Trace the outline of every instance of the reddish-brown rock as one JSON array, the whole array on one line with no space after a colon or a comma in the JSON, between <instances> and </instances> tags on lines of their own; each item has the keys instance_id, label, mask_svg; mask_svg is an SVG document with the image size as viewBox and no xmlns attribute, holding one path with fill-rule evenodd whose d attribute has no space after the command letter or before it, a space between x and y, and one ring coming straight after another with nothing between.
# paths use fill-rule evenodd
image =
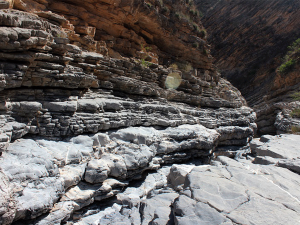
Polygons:
<instances>
[{"instance_id":1,"label":"reddish-brown rock","mask_svg":"<svg viewBox=\"0 0 300 225\"><path fill-rule=\"evenodd\" d=\"M212 45L212 55L216 58L215 63L225 77L240 90L248 102L256 110L258 117L258 129L263 133L272 133L276 132L274 125L276 115L281 109L274 105L274 103L290 101L292 93L300 89L299 77L300 77L299 69L296 68L291 72L283 74L278 73L278 69L282 63L282 58L286 55L289 50L288 48L296 39L300 38L300 2L293 0L288 1L284 0L276 0L262 1L258 0L250 1L239 0L219 1L214 0L210 1L201 1L197 1L198 7L204 12L203 23L208 31L209 37L209 41Z\"/></svg>"},{"instance_id":2,"label":"reddish-brown rock","mask_svg":"<svg viewBox=\"0 0 300 225\"><path fill-rule=\"evenodd\" d=\"M164 63L171 64L175 61L188 61L198 68L210 70L214 70L212 66L212 58L209 53L209 47L206 43L205 32L199 18L195 13L193 4L181 0L177 0L173 2L148 0L150 1L131 0L113 1L93 0L85 1L83 5L81 1L57 1L17 0L14 5L14 8L30 12L50 11L64 16L75 28L76 36L71 27L64 26L70 38L71 42L88 50L99 51L97 42L104 41L108 50L108 54L113 57L129 56L130 57L141 57L138 53L145 47L149 48L148 52L152 54L156 57L160 64Z\"/></svg>"}]
</instances>

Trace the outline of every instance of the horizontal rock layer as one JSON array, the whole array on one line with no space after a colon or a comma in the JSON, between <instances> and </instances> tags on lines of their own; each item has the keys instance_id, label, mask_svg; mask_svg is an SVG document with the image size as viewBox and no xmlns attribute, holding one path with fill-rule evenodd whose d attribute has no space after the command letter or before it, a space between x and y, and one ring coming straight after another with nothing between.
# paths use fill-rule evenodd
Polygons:
<instances>
[{"instance_id":1,"label":"horizontal rock layer","mask_svg":"<svg viewBox=\"0 0 300 225\"><path fill-rule=\"evenodd\" d=\"M0 159L4 182L9 179L9 183L2 183L5 196L1 203L5 205L3 217L9 215L11 220L28 219L33 219L51 210L56 211L54 207L69 207L69 213L64 219L68 219L71 213L93 203L111 197L120 192L120 187L127 186L130 179L139 179L144 170L155 170L165 163L183 162L196 157L202 158L203 163L207 161L207 157L213 153L218 145L232 145L238 141L240 145L246 144L249 136L253 135L251 128L223 127L218 133L218 129L208 129L201 125L194 125L182 125L159 130L152 127L131 127L88 136L82 135L63 141L53 141L39 138L35 139L19 139L10 144ZM233 133L230 139L224 129L237 129L237 133ZM8 199L15 204L5 206ZM242 136L239 131L244 133ZM224 139L228 141L223 143Z\"/></svg>"},{"instance_id":2,"label":"horizontal rock layer","mask_svg":"<svg viewBox=\"0 0 300 225\"><path fill-rule=\"evenodd\" d=\"M63 1L15 0L13 8L20 10L37 13L39 15L52 21L56 24L61 24L67 33L71 42L87 50L92 51L103 52L112 57L118 57L126 55L130 57L147 58L151 61L171 64L173 60L188 61L195 65L208 69L212 68L212 58L209 54L209 47L206 42L204 29L196 12L192 1L187 2L179 0L173 1L160 1L150 0L146 1L134 0L120 0L116 1L100 0L93 0L85 1L85 5L80 1ZM59 16L49 13L49 11L59 14Z\"/></svg>"},{"instance_id":3,"label":"horizontal rock layer","mask_svg":"<svg viewBox=\"0 0 300 225\"><path fill-rule=\"evenodd\" d=\"M300 33L298 28L300 25L299 13L300 5L298 1L286 1L282 0L262 1L257 0L250 2L241 0L237 1L202 1L196 1L198 8L204 12L203 23L208 31L208 37L209 41L212 45L212 55L216 58L215 63L222 72L225 77L240 90L250 106L254 108L258 118L258 132L262 134L271 134L286 132L291 132L291 127L300 124L296 121L286 122L293 119L287 115L286 111L291 110L287 103L294 101L291 96L300 90L299 57L299 53L289 59L293 59L295 64L291 70L283 73L279 71L279 67L284 61L283 59L291 49L287 46L291 46L296 39L300 38ZM285 125L278 125L278 117L282 117L284 114L285 121Z\"/></svg>"},{"instance_id":4,"label":"horizontal rock layer","mask_svg":"<svg viewBox=\"0 0 300 225\"><path fill-rule=\"evenodd\" d=\"M1 76L0 91L0 137L1 149L0 166L1 184L0 221L4 224L9 224L15 221L22 223L52 224L78 219L74 213L96 202L101 202L119 193L134 179L140 179L145 170L157 170L163 165L176 162L182 162L198 156L200 162L208 162L212 155L232 154L231 152L247 147L256 130L255 117L253 110L245 106L245 100L241 97L240 92L218 74L210 64L194 66L187 70L179 70L175 67L169 68L154 63L145 65L141 60L130 58L114 58L86 50L72 42L71 34L61 30L70 23L64 18L51 12L39 12L35 14L13 10L1 10L0 15L1 32L0 55ZM171 194L162 204L169 205L177 195Z\"/></svg>"},{"instance_id":5,"label":"horizontal rock layer","mask_svg":"<svg viewBox=\"0 0 300 225\"><path fill-rule=\"evenodd\" d=\"M227 2L223 1L210 1L210 6L204 13L203 22L208 30L210 35L210 41L214 46L213 50L217 65L231 82L240 89L242 93L251 106L261 102L264 95L271 95L270 91L275 92L280 88L285 89L296 84L297 76L291 74L288 78L284 76L279 76L274 72L282 63L281 59L285 56L289 46L300 36L298 28L300 24L299 13L299 2L291 1L274 1L262 2L257 0L251 2L242 1L231 1ZM200 0L199 7L202 7ZM204 3L209 4L205 0ZM276 86L278 88L271 89Z\"/></svg>"},{"instance_id":6,"label":"horizontal rock layer","mask_svg":"<svg viewBox=\"0 0 300 225\"><path fill-rule=\"evenodd\" d=\"M219 108L224 107L233 108L228 111L234 117L235 112L234 108L241 107L245 102L238 91L212 71L201 68L188 72L165 68L156 64L152 65L148 68L133 60L108 58L100 54L89 52L84 52L78 47L69 43L69 38L54 37L57 33L62 32L60 27L50 23L35 15L17 11L1 11L2 21L3 38L3 51L0 55L2 71L2 91L0 95L2 102L0 108L2 115L2 142L9 142L9 140L19 138L28 133L55 137L76 135L86 132L96 132L120 127L140 125L149 126L157 125L162 126L174 126L186 123L199 123L191 117L201 117L202 111L205 115L210 109L191 110L187 107L174 104L166 103L166 100L185 103L201 107ZM211 128L223 125L235 125L248 126L254 119L251 110L245 108L241 110L242 121L238 120L232 123L210 121L210 119L204 118L204 123ZM174 80L173 74L177 74L180 78L180 85L178 89L169 89L165 88ZM155 114L157 116L145 118L145 114ZM220 116L211 116L216 119ZM153 104L153 99L157 99Z\"/></svg>"},{"instance_id":7,"label":"horizontal rock layer","mask_svg":"<svg viewBox=\"0 0 300 225\"><path fill-rule=\"evenodd\" d=\"M80 219L69 224L110 224L114 223L135 224L147 224L151 223L160 224L262 224L266 223L291 224L297 223L300 218L300 194L298 188L299 175L281 166L283 164L264 163L260 160L263 155L270 155L267 161L276 160L279 154L282 160L290 161L288 152L279 150L282 148L297 148L297 135L283 135L279 136L263 136L260 141L256 140L251 145L253 153L257 154L256 158L238 157L234 160L221 155L209 165L203 165L197 166L193 164L185 165L176 164L159 169L156 173L149 174L142 183L138 184L134 187L127 187L123 193L117 194L117 199L108 207L102 210L94 206L81 210L73 215ZM50 223L60 217L56 215L66 215L66 203L57 205L58 209L46 217L36 221L36 225ZM298 157L300 153L294 152L293 157Z\"/></svg>"}]
</instances>

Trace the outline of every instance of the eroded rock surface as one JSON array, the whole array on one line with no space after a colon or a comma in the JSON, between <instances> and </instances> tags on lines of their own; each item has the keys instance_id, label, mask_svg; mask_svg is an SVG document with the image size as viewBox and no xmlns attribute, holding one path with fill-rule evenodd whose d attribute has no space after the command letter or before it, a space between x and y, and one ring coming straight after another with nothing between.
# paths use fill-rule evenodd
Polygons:
<instances>
[{"instance_id":1,"label":"eroded rock surface","mask_svg":"<svg viewBox=\"0 0 300 225\"><path fill-rule=\"evenodd\" d=\"M145 66L140 58L111 57L103 52L92 52L91 44L80 42L84 31L93 43L93 29L84 30L81 26L72 27L70 14L66 17L44 10L48 7L63 6L70 4L65 2L51 4L44 8L35 1L30 1L33 8L38 9L31 13L10 9L0 10L0 67L1 76L0 89L0 137L1 151L0 162L1 188L0 209L1 223L38 224L81 223L85 220L103 224L121 220L124 224L133 223L168 223L173 213L173 206L180 195L171 189L143 202L139 209L141 199L167 184L168 169L163 168L153 175L149 175L142 189L137 192L133 189L124 189L134 181L143 177L143 172L155 171L167 164L184 162L197 157L199 164L209 161L211 156L225 154L229 147L234 152L248 147L256 129L255 114L246 104L239 91L227 81L222 79L211 62L209 51L203 52L208 47L204 38L199 40L205 48L183 51L190 54L189 69L163 66L158 64L159 60ZM83 217L82 212L123 192L123 197L119 194L117 203L103 211L96 207L95 211L88 211ZM171 48L165 50L167 55L179 52L191 42L181 44L185 40L177 40L175 35L171 40L175 52L169 52ZM121 1L118 10L126 9L127 14L135 16L130 10L133 6L126 8L131 1ZM15 1L15 7L25 10L27 1ZM119 205L121 201L133 207L126 210ZM187 169L177 172L183 176L191 172ZM184 190L185 186L178 182L176 190ZM160 50L159 58L168 60L168 56L163 57ZM76 34L80 43L74 42ZM102 2L101 7L109 5ZM146 5L142 2L140 10ZM167 25L163 23L163 31ZM145 212L140 216L140 210Z\"/></svg>"},{"instance_id":2,"label":"eroded rock surface","mask_svg":"<svg viewBox=\"0 0 300 225\"><path fill-rule=\"evenodd\" d=\"M300 80L299 45L294 44L300 36L299 28L300 22L298 15L300 12L300 5L298 1L273 0L267 1L254 0L250 2L242 0L216 1L196 0L198 8L202 10L204 16L202 19L204 25L208 31L208 39L212 46L212 54L215 58L215 63L222 72L223 75L240 90L250 106L254 108L258 118L257 122L259 134L291 133L291 126L296 126L299 131L299 121L292 118L288 115L294 108L292 101L296 101L291 97L300 90ZM290 60L290 66L286 66L285 70L280 67Z\"/></svg>"},{"instance_id":3,"label":"eroded rock surface","mask_svg":"<svg viewBox=\"0 0 300 225\"><path fill-rule=\"evenodd\" d=\"M277 136L265 135L260 138L261 139L256 139L252 140L251 145L252 152L256 155L255 162L261 164L267 164L265 165L271 164L290 169L291 170L299 174L300 170L299 164L300 162L300 149L298 145L299 141L299 135L286 134L282 134Z\"/></svg>"},{"instance_id":4,"label":"eroded rock surface","mask_svg":"<svg viewBox=\"0 0 300 225\"><path fill-rule=\"evenodd\" d=\"M106 54L112 57L119 58L124 55L132 57L142 58L148 61L155 62L165 63L169 60L168 64L177 59L190 62L201 67L209 69L212 65L212 57L209 56L209 47L206 42L206 34L200 20L199 14L197 14L193 1L186 2L178 0L174 1L159 1L151 0L145 1L133 0L121 1L93 0L85 1L85 5L80 1L60 1L18 0L14 2L13 8L34 13L55 23L61 24L68 34L70 41L75 44L86 50Z\"/></svg>"},{"instance_id":5,"label":"eroded rock surface","mask_svg":"<svg viewBox=\"0 0 300 225\"><path fill-rule=\"evenodd\" d=\"M211 155L215 150L221 135L216 130L207 128L201 125L182 125L159 130L152 127L131 127L105 133L90 135L82 135L63 141L54 141L43 139L19 139L10 144L0 160L2 173L10 181L11 189L6 188L7 183L3 183L4 190L11 191L10 198L16 201L16 211L14 220L25 219L33 219L49 211L49 216L42 220L41 224L57 219L68 219L73 212L91 204L95 201L100 201L116 195L132 179L139 179L144 170L155 170L165 163L183 162L195 157L202 158L206 162L206 157ZM10 208L6 207L4 212L11 213ZM124 193L124 196L130 198L131 194ZM3 205L7 200L4 194Z\"/></svg>"},{"instance_id":6,"label":"eroded rock surface","mask_svg":"<svg viewBox=\"0 0 300 225\"><path fill-rule=\"evenodd\" d=\"M135 224L147 224L151 223L158 224L273 224L297 224L300 218L300 208L299 175L287 169L272 165L252 164L251 159L241 158L231 159L224 156L220 156L209 165L203 165L197 166L193 164L185 165L176 164L162 168L155 173L147 176L144 182L136 187L129 187L123 193L117 194L117 200L112 207L96 211L88 210L81 213L82 218L74 224L108 224L119 221ZM296 137L287 135L281 137L282 141L278 141L278 137L265 137L264 141L276 140L283 147L297 147L296 143L291 143L290 139ZM286 143L282 143L284 139Z\"/></svg>"},{"instance_id":7,"label":"eroded rock surface","mask_svg":"<svg viewBox=\"0 0 300 225\"><path fill-rule=\"evenodd\" d=\"M84 51L77 46L69 44L70 40L63 36L67 34L61 30L61 21L60 25L37 15L13 10L1 10L1 29L4 30L0 57L1 61L2 83L0 96L2 100L1 107L1 145L4 150L10 140L14 140L28 134L34 134L51 137L62 137L82 134L88 132L95 133L99 131L137 125L150 126L176 126L187 123L191 124L200 123L195 117L201 119L204 125L210 128L227 125L249 126L251 123L251 129L255 128L254 121L254 115L250 109L240 107L246 104L239 92L226 81L220 78L213 66L184 71L168 69L153 63L150 67L144 67L138 62L132 59L117 59L106 57L97 53ZM180 86L176 89L168 89L169 75L176 73L180 78ZM206 108L198 110L185 105L167 102L169 101L185 103L191 105ZM210 108L216 108L223 112L218 115ZM227 118L241 117L233 120ZM208 114L209 118L205 115L201 113ZM155 115L150 117L146 114Z\"/></svg>"}]
</instances>

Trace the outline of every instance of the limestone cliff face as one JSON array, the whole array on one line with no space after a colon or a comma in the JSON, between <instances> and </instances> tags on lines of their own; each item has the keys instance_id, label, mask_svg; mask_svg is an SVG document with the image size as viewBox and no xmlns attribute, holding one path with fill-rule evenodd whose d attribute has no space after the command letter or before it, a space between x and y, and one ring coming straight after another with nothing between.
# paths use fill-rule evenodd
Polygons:
<instances>
[{"instance_id":1,"label":"limestone cliff face","mask_svg":"<svg viewBox=\"0 0 300 225\"><path fill-rule=\"evenodd\" d=\"M204 12L203 22L208 31L209 37L209 41L212 45L213 50L212 54L215 58L215 63L222 72L222 74L240 90L248 102L250 106L253 106L258 114L258 125L260 133L272 133L276 132L274 125L276 115L281 109L272 105L275 103L290 101L290 95L299 90L299 71L294 68L294 72L284 74L284 75L278 73L278 69L282 62L282 58L287 54L288 48L296 39L300 37L300 21L299 14L300 5L299 1L285 1L281 0L261 1L247 1L240 0L236 1L197 1L198 7Z\"/></svg>"},{"instance_id":2,"label":"limestone cliff face","mask_svg":"<svg viewBox=\"0 0 300 225\"><path fill-rule=\"evenodd\" d=\"M154 2L134 1L90 1L83 5L78 1L14 1L13 9L0 10L0 99L0 142L1 146L0 167L1 182L0 215L0 224L10 224L14 221L20 221L24 224L54 224L68 221L72 224L83 216L76 213L96 202L101 202L119 193L134 179L139 179L145 170L155 170L168 163L182 162L197 156L199 162L207 162L210 157L221 155L234 155L237 150L247 148L255 132L255 114L252 109L248 108L240 92L227 81L221 78L212 63L207 44L201 32L197 35L189 25L171 33L167 32L178 25L174 13L174 20L160 13ZM185 2L175 2L180 10L185 10ZM171 2L170 2L164 12L171 16ZM163 32L166 36L162 41L158 38ZM183 19L183 14L178 13L178 17ZM176 60L176 65L168 66ZM203 25L195 22L198 28ZM3 5L9 8L10 4Z\"/></svg>"}]
</instances>

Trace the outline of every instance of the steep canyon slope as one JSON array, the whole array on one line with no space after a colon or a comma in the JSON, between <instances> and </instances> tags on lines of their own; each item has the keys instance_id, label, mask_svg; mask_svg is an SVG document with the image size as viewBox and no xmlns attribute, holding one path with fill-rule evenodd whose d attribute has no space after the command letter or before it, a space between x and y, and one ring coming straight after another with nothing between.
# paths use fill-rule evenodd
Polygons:
<instances>
[{"instance_id":1,"label":"steep canyon slope","mask_svg":"<svg viewBox=\"0 0 300 225\"><path fill-rule=\"evenodd\" d=\"M294 57L294 65L290 71L280 72L280 66L284 63L283 58L288 54L289 48L300 36L300 2L296 0L277 0L263 1L259 0L249 1L240 0L236 1L203 1L197 0L197 7L204 13L203 22L208 31L209 37L209 41L212 45L212 54L215 58L215 62L223 75L238 88L246 99L250 106L254 108L257 114L258 132L263 133L290 132L293 126L299 126L299 121L294 119L290 115L293 111L299 109L298 103L291 97L299 92L300 85L299 62L299 56Z\"/></svg>"},{"instance_id":2,"label":"steep canyon slope","mask_svg":"<svg viewBox=\"0 0 300 225\"><path fill-rule=\"evenodd\" d=\"M1 100L0 135L1 150L0 163L0 224L9 224L13 222L21 224L57 224L67 221L71 224L81 218L82 211L118 194L133 180L140 179L144 171L155 170L169 163L181 162L194 158L200 163L208 162L213 155L234 155L235 151L247 148L256 130L255 113L249 108L238 90L220 76L213 64L203 28L191 1L170 1L103 0L77 1L16 0L12 1L1 1L0 16L0 96Z\"/></svg>"}]
</instances>

